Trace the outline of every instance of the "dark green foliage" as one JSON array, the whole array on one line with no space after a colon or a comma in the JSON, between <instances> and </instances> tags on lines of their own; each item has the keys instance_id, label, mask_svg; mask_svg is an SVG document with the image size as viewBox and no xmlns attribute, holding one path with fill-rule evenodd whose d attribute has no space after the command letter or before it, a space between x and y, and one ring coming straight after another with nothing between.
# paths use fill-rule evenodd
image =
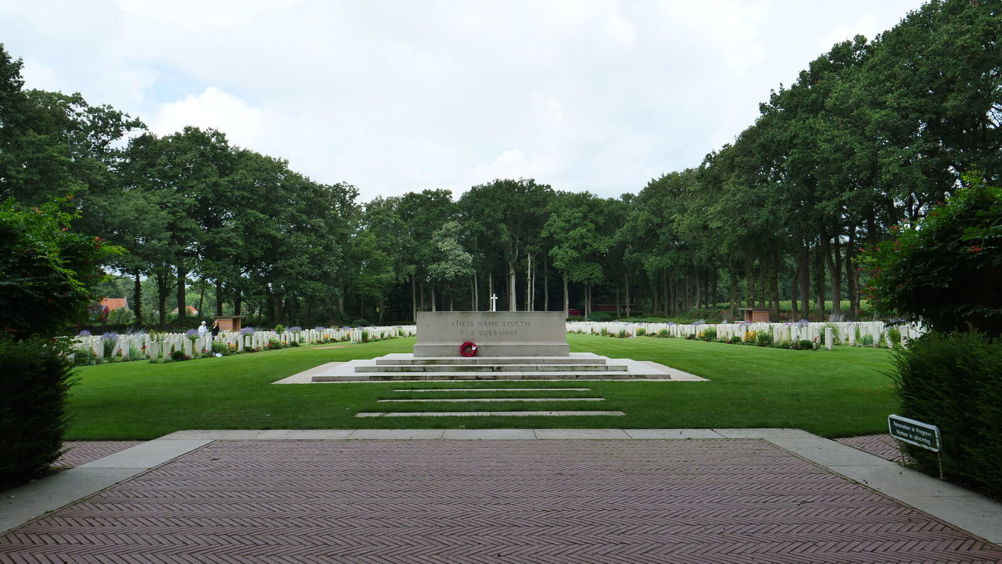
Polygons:
<instances>
[{"instance_id":1,"label":"dark green foliage","mask_svg":"<svg viewBox=\"0 0 1002 564\"><path fill-rule=\"evenodd\" d=\"M769 333L764 332L760 332L756 334L756 344L759 346L771 346L773 342L773 335Z\"/></svg>"},{"instance_id":2,"label":"dark green foliage","mask_svg":"<svg viewBox=\"0 0 1002 564\"><path fill-rule=\"evenodd\" d=\"M91 290L103 275L99 263L117 250L112 247L107 247L98 239L69 231L70 215L60 210L63 204L52 203L28 210L21 210L12 199L0 204L0 305L0 329L19 338L31 335L53 335L65 330L70 322L86 319L87 308L92 299Z\"/></svg>"},{"instance_id":3,"label":"dark green foliage","mask_svg":"<svg viewBox=\"0 0 1002 564\"><path fill-rule=\"evenodd\" d=\"M40 338L15 341L12 337L0 335L0 436L0 487L8 487L44 473L49 465L61 455L62 438L67 424L64 408L64 400L71 384L72 364L68 357L66 343Z\"/></svg>"},{"instance_id":4,"label":"dark green foliage","mask_svg":"<svg viewBox=\"0 0 1002 564\"><path fill-rule=\"evenodd\" d=\"M867 253L866 261L871 278L872 301L885 311L895 311L912 318L921 319L939 331L966 330L969 326L995 337L1002 335L1002 294L998 290L1002 285L1002 189L983 185L972 185L959 190L944 204L940 204L914 226L901 230L895 239L878 245Z\"/></svg>"},{"instance_id":5,"label":"dark green foliage","mask_svg":"<svg viewBox=\"0 0 1002 564\"><path fill-rule=\"evenodd\" d=\"M993 342L983 334L975 332L959 332L949 333L931 332L909 343L909 348L895 352L895 362L897 369L896 384L902 400L901 415L939 426L942 437L943 473L949 479L979 485L995 495L1002 496L1002 400L1002 342ZM923 471L936 475L938 471L935 453L916 447L907 447Z\"/></svg>"}]
</instances>

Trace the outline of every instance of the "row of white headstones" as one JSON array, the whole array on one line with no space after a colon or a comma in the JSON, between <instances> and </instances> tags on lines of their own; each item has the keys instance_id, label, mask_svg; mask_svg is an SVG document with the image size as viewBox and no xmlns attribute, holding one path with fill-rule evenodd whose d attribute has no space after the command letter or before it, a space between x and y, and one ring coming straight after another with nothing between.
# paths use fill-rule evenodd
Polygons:
<instances>
[{"instance_id":1,"label":"row of white headstones","mask_svg":"<svg viewBox=\"0 0 1002 564\"><path fill-rule=\"evenodd\" d=\"M168 359L176 350L189 357L213 353L213 343L222 343L229 352L240 353L246 348L263 350L273 341L286 345L293 343L308 344L332 341L358 343L364 340L377 340L416 335L416 327L411 325L380 327L311 329L292 332L257 331L247 334L236 332L223 332L214 338L208 334L192 338L183 333L162 333L153 335L141 333L120 335L111 343L111 356L116 359L127 360L148 359L153 360ZM567 332L574 333L609 334L636 337L641 329L648 335L658 335L663 331L675 338L697 337L708 329L715 329L717 340L730 340L734 337L743 338L750 332L771 334L775 342L809 340L829 349L836 345L862 346L864 341L871 345L891 347L893 343L888 325L880 321L865 322L843 322L795 324L778 323L687 324L602 322L567 322ZM107 339L100 336L77 336L74 343L75 350L88 350L98 357L104 358ZM900 333L902 345L924 333L922 326L913 324L894 325Z\"/></svg>"},{"instance_id":2,"label":"row of white headstones","mask_svg":"<svg viewBox=\"0 0 1002 564\"><path fill-rule=\"evenodd\" d=\"M274 340L283 345L296 344L312 344L332 341L358 343L364 340L381 340L415 334L415 326L388 326L379 327L312 329L292 332L258 331L245 334L238 332L222 332L214 338L210 335L190 337L184 333L160 333L152 335L143 333L119 335L108 344L109 340L101 336L78 336L74 338L74 349L91 351L97 357L104 358L106 346L110 346L110 354L113 359L130 360L146 359L153 360L169 359L174 352L179 351L185 356L191 357L213 353L213 343L220 343L230 352L237 353L244 352L245 347L252 349L266 349Z\"/></svg>"},{"instance_id":3,"label":"row of white headstones","mask_svg":"<svg viewBox=\"0 0 1002 564\"><path fill-rule=\"evenodd\" d=\"M601 334L604 328L606 334L617 336L636 337L640 328L648 335L655 336L666 330L668 337L683 338L697 338L708 329L716 330L716 339L728 341L735 337L743 339L749 332L771 334L774 342L809 340L829 349L836 345L863 346L864 340L871 346L893 347L890 328L896 328L901 336L900 344L907 347L907 342L924 334L924 328L916 324L889 325L881 321L852 322L770 323L690 324L599 322L568 322L568 332Z\"/></svg>"}]
</instances>

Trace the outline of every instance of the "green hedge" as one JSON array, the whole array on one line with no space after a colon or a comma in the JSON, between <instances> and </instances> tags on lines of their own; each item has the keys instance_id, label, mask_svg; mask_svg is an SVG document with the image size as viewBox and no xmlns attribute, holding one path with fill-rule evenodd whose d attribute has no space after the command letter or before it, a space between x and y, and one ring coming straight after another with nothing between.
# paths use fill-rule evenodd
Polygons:
<instances>
[{"instance_id":1,"label":"green hedge","mask_svg":"<svg viewBox=\"0 0 1002 564\"><path fill-rule=\"evenodd\" d=\"M66 423L64 400L71 383L72 363L68 360L66 343L40 338L17 342L7 337L0 337L0 442L0 487L8 487L45 473L49 465L59 457Z\"/></svg>"},{"instance_id":2,"label":"green hedge","mask_svg":"<svg viewBox=\"0 0 1002 564\"><path fill-rule=\"evenodd\" d=\"M1002 496L1002 383L1002 343L975 332L940 333L930 332L909 344L908 349L896 352L897 384L902 400L902 415L939 426L942 437L942 458L944 475L951 480L978 486L997 496ZM917 461L922 470L934 475L938 472L936 454L919 448L908 446L908 451Z\"/></svg>"}]
</instances>

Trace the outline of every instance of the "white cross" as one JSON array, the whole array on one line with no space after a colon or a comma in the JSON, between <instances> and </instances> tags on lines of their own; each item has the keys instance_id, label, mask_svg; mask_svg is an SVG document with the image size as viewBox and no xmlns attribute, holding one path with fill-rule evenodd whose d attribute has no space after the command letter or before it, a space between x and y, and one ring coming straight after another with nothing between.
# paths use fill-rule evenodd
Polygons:
<instances>
[{"instance_id":1,"label":"white cross","mask_svg":"<svg viewBox=\"0 0 1002 564\"><path fill-rule=\"evenodd\" d=\"M498 298L495 294L492 294L490 298L491 303L491 307L490 311L495 312L496 312L496 302Z\"/></svg>"}]
</instances>

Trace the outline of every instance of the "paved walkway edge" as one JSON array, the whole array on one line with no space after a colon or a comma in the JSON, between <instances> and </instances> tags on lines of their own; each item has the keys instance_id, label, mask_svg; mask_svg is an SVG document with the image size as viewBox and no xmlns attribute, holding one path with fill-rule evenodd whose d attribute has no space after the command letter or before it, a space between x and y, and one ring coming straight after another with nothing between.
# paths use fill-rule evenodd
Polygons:
<instances>
[{"instance_id":1,"label":"paved walkway edge","mask_svg":"<svg viewBox=\"0 0 1002 564\"><path fill-rule=\"evenodd\" d=\"M392 430L376 429L351 430L199 430L179 431L64 472L37 481L6 493L0 510L0 531L5 532L44 514L84 498L216 440L610 440L761 439L828 469L833 472L995 544L1002 544L1002 504L975 493L909 469L879 457L798 429L487 429L483 430L431 429Z\"/></svg>"},{"instance_id":2,"label":"paved walkway edge","mask_svg":"<svg viewBox=\"0 0 1002 564\"><path fill-rule=\"evenodd\" d=\"M4 493L0 506L0 532L4 533L38 517L87 497L212 442L206 439L179 439L163 437L130 448L105 457L27 484Z\"/></svg>"}]
</instances>

